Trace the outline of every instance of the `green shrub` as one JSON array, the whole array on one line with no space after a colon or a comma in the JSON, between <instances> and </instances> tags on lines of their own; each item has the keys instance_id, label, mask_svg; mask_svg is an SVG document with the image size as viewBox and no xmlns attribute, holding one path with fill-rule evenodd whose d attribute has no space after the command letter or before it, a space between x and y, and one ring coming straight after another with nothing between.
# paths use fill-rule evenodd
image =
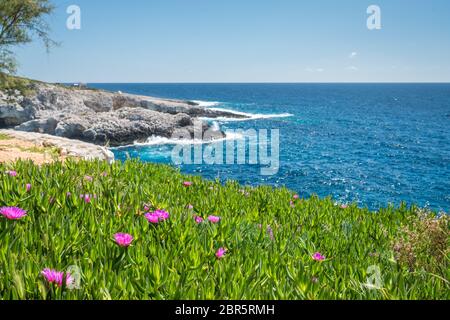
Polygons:
<instances>
[{"instance_id":1,"label":"green shrub","mask_svg":"<svg viewBox=\"0 0 450 320\"><path fill-rule=\"evenodd\" d=\"M0 72L0 90L6 93L11 95L15 95L16 91L20 94L25 96L29 96L34 92L31 85L31 81L27 79L8 75Z\"/></svg>"},{"instance_id":2,"label":"green shrub","mask_svg":"<svg viewBox=\"0 0 450 320\"><path fill-rule=\"evenodd\" d=\"M403 228L399 239L395 242L394 249L396 253L396 258L400 264L407 266L411 271L420 270L425 270L431 272L436 272L445 274L445 272L449 267L448 258L450 251L450 228L449 217L445 215L437 217L432 213L424 211L419 211L418 217L409 218L413 221Z\"/></svg>"}]
</instances>

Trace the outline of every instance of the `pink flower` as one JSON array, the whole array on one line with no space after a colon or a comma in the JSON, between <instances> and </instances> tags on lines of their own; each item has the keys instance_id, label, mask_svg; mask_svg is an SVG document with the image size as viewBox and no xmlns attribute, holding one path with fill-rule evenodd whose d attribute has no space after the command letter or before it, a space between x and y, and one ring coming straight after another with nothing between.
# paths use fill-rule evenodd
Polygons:
<instances>
[{"instance_id":1,"label":"pink flower","mask_svg":"<svg viewBox=\"0 0 450 320\"><path fill-rule=\"evenodd\" d=\"M70 288L74 285L74 282L75 280L69 272L67 272L66 275L66 286Z\"/></svg>"},{"instance_id":2,"label":"pink flower","mask_svg":"<svg viewBox=\"0 0 450 320\"><path fill-rule=\"evenodd\" d=\"M129 247L131 244L133 240L133 236L129 235L131 234L122 233L118 233L114 235L115 240L118 245L122 247Z\"/></svg>"},{"instance_id":3,"label":"pink flower","mask_svg":"<svg viewBox=\"0 0 450 320\"><path fill-rule=\"evenodd\" d=\"M148 212L150 209L146 204L144 207L144 211Z\"/></svg>"},{"instance_id":4,"label":"pink flower","mask_svg":"<svg viewBox=\"0 0 450 320\"><path fill-rule=\"evenodd\" d=\"M148 223L157 224L159 223L159 217L156 215L152 213L147 213L145 216L145 218L150 222Z\"/></svg>"},{"instance_id":5,"label":"pink flower","mask_svg":"<svg viewBox=\"0 0 450 320\"><path fill-rule=\"evenodd\" d=\"M203 222L204 220L202 217L198 216L195 215L194 218L196 223L199 224Z\"/></svg>"},{"instance_id":6,"label":"pink flower","mask_svg":"<svg viewBox=\"0 0 450 320\"><path fill-rule=\"evenodd\" d=\"M152 213L156 215L157 215L161 221L164 221L169 219L170 215L169 213L163 210L157 210Z\"/></svg>"},{"instance_id":7,"label":"pink flower","mask_svg":"<svg viewBox=\"0 0 450 320\"><path fill-rule=\"evenodd\" d=\"M341 209L347 209L348 207L348 205L347 204L343 204L339 207L341 207Z\"/></svg>"},{"instance_id":8,"label":"pink flower","mask_svg":"<svg viewBox=\"0 0 450 320\"><path fill-rule=\"evenodd\" d=\"M103 177L107 177L108 175L108 173L106 172L102 172L101 175Z\"/></svg>"},{"instance_id":9,"label":"pink flower","mask_svg":"<svg viewBox=\"0 0 450 320\"><path fill-rule=\"evenodd\" d=\"M291 208L295 208L295 205L293 201L290 201L290 204Z\"/></svg>"},{"instance_id":10,"label":"pink flower","mask_svg":"<svg viewBox=\"0 0 450 320\"><path fill-rule=\"evenodd\" d=\"M66 195L68 197L70 197L72 195L71 192L67 192Z\"/></svg>"},{"instance_id":11,"label":"pink flower","mask_svg":"<svg viewBox=\"0 0 450 320\"><path fill-rule=\"evenodd\" d=\"M88 194L84 195L82 194L81 193L80 198L84 199L85 203L91 203L91 196Z\"/></svg>"},{"instance_id":12,"label":"pink flower","mask_svg":"<svg viewBox=\"0 0 450 320\"><path fill-rule=\"evenodd\" d=\"M185 207L190 210L194 209L194 206L190 204L189 204Z\"/></svg>"},{"instance_id":13,"label":"pink flower","mask_svg":"<svg viewBox=\"0 0 450 320\"><path fill-rule=\"evenodd\" d=\"M84 180L91 182L93 181L93 177L92 176L88 176L88 175L84 177Z\"/></svg>"},{"instance_id":14,"label":"pink flower","mask_svg":"<svg viewBox=\"0 0 450 320\"><path fill-rule=\"evenodd\" d=\"M26 184L26 191L29 192L31 191L32 185L30 184Z\"/></svg>"},{"instance_id":15,"label":"pink flower","mask_svg":"<svg viewBox=\"0 0 450 320\"><path fill-rule=\"evenodd\" d=\"M312 259L316 261L324 261L325 259L325 258L321 253L317 252L312 255Z\"/></svg>"},{"instance_id":16,"label":"pink flower","mask_svg":"<svg viewBox=\"0 0 450 320\"><path fill-rule=\"evenodd\" d=\"M64 277L64 272L60 272L52 269L46 268L41 273L44 277L49 283L53 283L60 287L63 285ZM71 273L67 273L66 276L66 286L69 286L73 284L74 280L74 278L69 274Z\"/></svg>"},{"instance_id":17,"label":"pink flower","mask_svg":"<svg viewBox=\"0 0 450 320\"><path fill-rule=\"evenodd\" d=\"M215 255L217 255L215 256L219 259L222 259L225 255L226 251L227 250L223 248L219 248Z\"/></svg>"},{"instance_id":18,"label":"pink flower","mask_svg":"<svg viewBox=\"0 0 450 320\"><path fill-rule=\"evenodd\" d=\"M208 221L209 221L214 224L217 224L221 219L220 217L214 216L212 215L208 217Z\"/></svg>"},{"instance_id":19,"label":"pink flower","mask_svg":"<svg viewBox=\"0 0 450 320\"><path fill-rule=\"evenodd\" d=\"M18 175L16 171L6 171L5 173L9 175L9 176L16 177Z\"/></svg>"},{"instance_id":20,"label":"pink flower","mask_svg":"<svg viewBox=\"0 0 450 320\"><path fill-rule=\"evenodd\" d=\"M294 201L295 200L299 199L299 194L298 196L297 194L293 196Z\"/></svg>"},{"instance_id":21,"label":"pink flower","mask_svg":"<svg viewBox=\"0 0 450 320\"><path fill-rule=\"evenodd\" d=\"M193 183L188 181L186 181L182 184L186 187L189 187L193 185Z\"/></svg>"},{"instance_id":22,"label":"pink flower","mask_svg":"<svg viewBox=\"0 0 450 320\"><path fill-rule=\"evenodd\" d=\"M170 215L169 213L163 210L156 210L156 211L149 213L146 214L145 217L150 223L156 224L160 222L160 221L164 221L169 219Z\"/></svg>"},{"instance_id":23,"label":"pink flower","mask_svg":"<svg viewBox=\"0 0 450 320\"><path fill-rule=\"evenodd\" d=\"M26 216L27 211L17 207L3 207L1 208L0 209L0 214L4 216L6 218L10 220L17 220L21 219Z\"/></svg>"}]
</instances>

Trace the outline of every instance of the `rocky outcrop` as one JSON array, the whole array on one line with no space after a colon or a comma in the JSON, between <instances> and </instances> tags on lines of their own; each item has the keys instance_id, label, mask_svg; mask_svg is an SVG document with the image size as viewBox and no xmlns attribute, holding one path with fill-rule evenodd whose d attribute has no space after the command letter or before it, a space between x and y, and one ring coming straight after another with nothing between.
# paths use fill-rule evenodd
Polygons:
<instances>
[{"instance_id":1,"label":"rocky outcrop","mask_svg":"<svg viewBox=\"0 0 450 320\"><path fill-rule=\"evenodd\" d=\"M177 100L161 99L143 96L109 92L98 90L71 88L62 86L42 83L33 83L34 95L24 97L17 94L10 96L0 92L0 128L13 128L20 131L43 133L72 139L76 139L101 145L119 146L144 141L152 136L171 137L176 130L183 129L193 133L194 121L201 117L213 118L220 117L232 117L243 118L243 116L234 113L204 108L193 102ZM201 127L205 130L209 127L205 122Z\"/></svg>"}]
</instances>

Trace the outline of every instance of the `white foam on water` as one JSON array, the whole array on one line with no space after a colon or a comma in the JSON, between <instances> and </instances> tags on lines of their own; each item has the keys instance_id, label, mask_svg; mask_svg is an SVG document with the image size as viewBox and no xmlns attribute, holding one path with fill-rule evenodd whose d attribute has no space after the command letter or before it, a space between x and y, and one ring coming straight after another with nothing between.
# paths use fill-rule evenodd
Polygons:
<instances>
[{"instance_id":1,"label":"white foam on water","mask_svg":"<svg viewBox=\"0 0 450 320\"><path fill-rule=\"evenodd\" d=\"M241 118L221 117L213 118L203 117L200 119L207 120L213 120L225 122L245 121L261 119L278 118L282 118L291 117L295 115L289 113L273 114L248 113L234 110L222 108L209 108L210 110L217 111L221 111L245 117L246 118Z\"/></svg>"},{"instance_id":2,"label":"white foam on water","mask_svg":"<svg viewBox=\"0 0 450 320\"><path fill-rule=\"evenodd\" d=\"M115 149L117 150L134 146L147 146L170 145L193 145L206 144L220 142L230 140L238 140L243 138L242 134L237 133L233 132L225 132L226 134L225 138L211 140L189 139L177 139L169 138L158 136L152 136L148 138L146 142L136 142L132 145L116 147L110 149Z\"/></svg>"},{"instance_id":3,"label":"white foam on water","mask_svg":"<svg viewBox=\"0 0 450 320\"><path fill-rule=\"evenodd\" d=\"M220 104L220 102L209 101L193 100L191 101L195 103L199 105L197 106L204 107L211 107L216 106Z\"/></svg>"}]
</instances>

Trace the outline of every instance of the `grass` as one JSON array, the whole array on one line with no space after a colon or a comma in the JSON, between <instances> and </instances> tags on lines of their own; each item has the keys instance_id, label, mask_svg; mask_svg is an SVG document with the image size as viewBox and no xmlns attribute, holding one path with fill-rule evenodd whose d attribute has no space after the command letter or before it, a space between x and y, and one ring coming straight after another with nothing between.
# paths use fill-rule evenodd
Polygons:
<instances>
[{"instance_id":1,"label":"grass","mask_svg":"<svg viewBox=\"0 0 450 320\"><path fill-rule=\"evenodd\" d=\"M25 152L35 153L44 154L48 154L54 158L57 158L60 154L61 151L60 148L56 147L44 147L35 146L31 147L18 147L19 150Z\"/></svg>"},{"instance_id":2,"label":"grass","mask_svg":"<svg viewBox=\"0 0 450 320\"><path fill-rule=\"evenodd\" d=\"M0 133L0 141L4 141L12 139L11 138L10 136L6 134Z\"/></svg>"},{"instance_id":3,"label":"grass","mask_svg":"<svg viewBox=\"0 0 450 320\"><path fill-rule=\"evenodd\" d=\"M0 164L0 206L18 206L28 211L28 216L15 222L0 216L0 299L446 299L450 298L448 250L439 253L445 258L434 260L432 255L421 257L434 268L422 268L419 263L412 267L397 261L394 244L401 240L406 247L409 239L403 232L423 219L424 214L414 207L387 208L375 213L352 205L345 209L335 205L331 199L312 198L294 200L292 191L267 187L243 187L234 182L222 184L197 177L186 177L170 167L131 161L109 165L102 162L70 161L38 167L29 162L18 162L13 165ZM40 274L45 267L70 272L80 281L78 290L49 285ZM170 213L169 219L156 225L148 223L144 216L144 205L152 210L164 209ZM119 247L114 241L114 234L119 232L130 233L135 239L129 248ZM194 220L195 215L205 218L211 215L221 216L219 224L207 222L197 224ZM226 254L221 260L215 257L218 248L227 248ZM320 252L326 259L320 262L312 259L314 252ZM90 194L93 201L86 203L80 194ZM16 178L7 174L8 169L18 171ZM440 231L445 233L448 248L448 224ZM434 214L426 213L426 219L437 220ZM183 186L184 180L193 182L192 186ZM25 186L29 183L33 186L28 193Z\"/></svg>"}]
</instances>

